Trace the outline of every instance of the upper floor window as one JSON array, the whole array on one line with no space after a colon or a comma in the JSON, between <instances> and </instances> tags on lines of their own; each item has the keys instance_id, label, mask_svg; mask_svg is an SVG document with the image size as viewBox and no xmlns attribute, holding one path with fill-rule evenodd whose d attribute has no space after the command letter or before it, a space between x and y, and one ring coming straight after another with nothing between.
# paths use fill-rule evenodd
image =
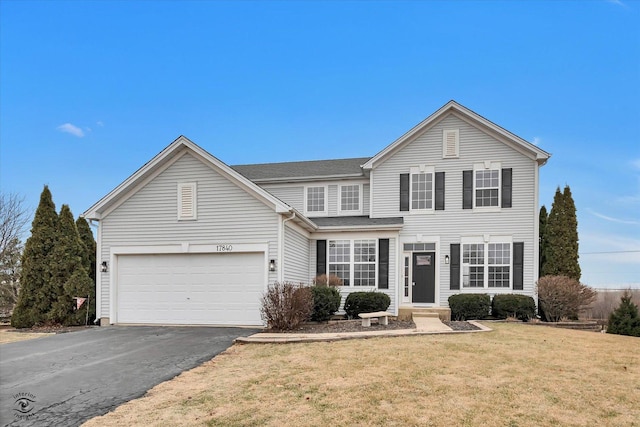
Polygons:
<instances>
[{"instance_id":1,"label":"upper floor window","mask_svg":"<svg viewBox=\"0 0 640 427\"><path fill-rule=\"evenodd\" d=\"M411 190L410 194L411 202L411 210L429 210L433 209L434 193L434 173L433 168L423 166L415 168L412 167L410 177L411 181L410 186Z\"/></svg>"},{"instance_id":2,"label":"upper floor window","mask_svg":"<svg viewBox=\"0 0 640 427\"><path fill-rule=\"evenodd\" d=\"M352 185L343 185L339 186L339 205L340 213L348 214L361 213L362 209L362 197L361 186L358 184L354 184Z\"/></svg>"},{"instance_id":3,"label":"upper floor window","mask_svg":"<svg viewBox=\"0 0 640 427\"><path fill-rule=\"evenodd\" d=\"M305 187L305 214L316 215L327 215L327 188L324 186L319 186L311 187Z\"/></svg>"},{"instance_id":4,"label":"upper floor window","mask_svg":"<svg viewBox=\"0 0 640 427\"><path fill-rule=\"evenodd\" d=\"M197 187L195 182L190 183L178 183L178 220L193 220L197 219Z\"/></svg>"},{"instance_id":5,"label":"upper floor window","mask_svg":"<svg viewBox=\"0 0 640 427\"><path fill-rule=\"evenodd\" d=\"M475 170L475 206L479 207L490 206L499 206L500 173L500 169L492 169L488 170Z\"/></svg>"}]
</instances>

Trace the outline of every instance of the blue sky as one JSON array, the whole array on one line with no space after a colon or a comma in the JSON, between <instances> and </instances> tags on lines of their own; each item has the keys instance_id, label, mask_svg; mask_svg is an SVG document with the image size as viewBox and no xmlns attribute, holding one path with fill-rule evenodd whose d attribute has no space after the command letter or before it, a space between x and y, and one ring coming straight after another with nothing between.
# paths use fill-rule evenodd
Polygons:
<instances>
[{"instance_id":1,"label":"blue sky","mask_svg":"<svg viewBox=\"0 0 640 427\"><path fill-rule=\"evenodd\" d=\"M372 156L452 98L554 155L541 170L540 199L549 209L557 186L571 185L578 212L583 282L596 287L640 287L640 1L497 1L352 2L94 1L0 1L0 191L23 194L28 206L35 208L44 183L50 187L58 208L65 202L78 216L182 133L228 164Z\"/></svg>"}]
</instances>

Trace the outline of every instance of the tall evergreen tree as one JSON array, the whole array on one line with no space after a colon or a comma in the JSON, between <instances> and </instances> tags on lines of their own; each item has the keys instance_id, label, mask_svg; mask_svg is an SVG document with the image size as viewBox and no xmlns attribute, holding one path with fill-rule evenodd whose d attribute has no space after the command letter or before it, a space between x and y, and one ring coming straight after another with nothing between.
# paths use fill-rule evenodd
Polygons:
<instances>
[{"instance_id":1,"label":"tall evergreen tree","mask_svg":"<svg viewBox=\"0 0 640 427\"><path fill-rule=\"evenodd\" d=\"M579 281L581 274L580 267L578 261L578 239L576 209L568 184L562 193L559 187L557 188L551 210L546 225L547 248L545 262L540 276L550 275L566 276Z\"/></svg>"},{"instance_id":2,"label":"tall evergreen tree","mask_svg":"<svg viewBox=\"0 0 640 427\"><path fill-rule=\"evenodd\" d=\"M540 210L539 217L539 274L541 277L544 270L544 266L546 261L548 247L547 226L548 216L547 208L543 205Z\"/></svg>"},{"instance_id":3,"label":"tall evergreen tree","mask_svg":"<svg viewBox=\"0 0 640 427\"><path fill-rule=\"evenodd\" d=\"M90 277L95 283L96 279L96 242L90 227L86 219L79 217L76 221L76 227L81 241L86 249L83 253L83 265L88 272Z\"/></svg>"},{"instance_id":4,"label":"tall evergreen tree","mask_svg":"<svg viewBox=\"0 0 640 427\"><path fill-rule=\"evenodd\" d=\"M20 281L21 289L11 320L12 326L19 328L31 327L44 322L54 300L54 295L50 286L51 279L50 260L52 249L56 246L58 217L49 188L45 186L41 194L39 204L32 224L31 235L26 242L21 261L22 269Z\"/></svg>"},{"instance_id":5,"label":"tall evergreen tree","mask_svg":"<svg viewBox=\"0 0 640 427\"><path fill-rule=\"evenodd\" d=\"M48 318L52 323L66 324L70 324L70 318L73 314L74 304L73 297L78 295L70 295L65 288L65 286L76 270L83 269L83 264L84 246L81 241L76 226L73 215L68 205L62 205L58 223L58 238L56 246L53 249L51 259L51 281L52 289L55 294L55 299L51 310L48 314Z\"/></svg>"}]
</instances>

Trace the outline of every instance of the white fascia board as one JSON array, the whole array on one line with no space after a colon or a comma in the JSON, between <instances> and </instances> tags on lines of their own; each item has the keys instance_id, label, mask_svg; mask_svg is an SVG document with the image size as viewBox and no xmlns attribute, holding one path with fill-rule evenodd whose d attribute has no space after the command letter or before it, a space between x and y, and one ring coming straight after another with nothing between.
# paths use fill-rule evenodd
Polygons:
<instances>
[{"instance_id":1,"label":"white fascia board","mask_svg":"<svg viewBox=\"0 0 640 427\"><path fill-rule=\"evenodd\" d=\"M353 232L362 231L398 231L403 228L403 224L391 224L387 225L380 225L358 226L326 226L318 227L317 230L319 232L348 232L355 231Z\"/></svg>"},{"instance_id":2,"label":"white fascia board","mask_svg":"<svg viewBox=\"0 0 640 427\"><path fill-rule=\"evenodd\" d=\"M251 181L257 184L286 183L290 183L324 181L332 181L348 179L353 178L365 178L363 174L341 174L337 175L308 176L302 177L293 177L271 178L256 179Z\"/></svg>"}]
</instances>

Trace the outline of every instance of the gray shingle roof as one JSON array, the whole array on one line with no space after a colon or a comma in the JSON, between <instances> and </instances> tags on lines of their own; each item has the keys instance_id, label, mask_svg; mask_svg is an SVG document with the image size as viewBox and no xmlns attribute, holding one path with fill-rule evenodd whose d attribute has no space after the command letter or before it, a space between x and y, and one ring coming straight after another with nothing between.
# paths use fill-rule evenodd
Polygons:
<instances>
[{"instance_id":1,"label":"gray shingle roof","mask_svg":"<svg viewBox=\"0 0 640 427\"><path fill-rule=\"evenodd\" d=\"M334 177L345 176L365 176L360 166L369 160L369 156L364 158L356 158L292 162L240 165L230 166L236 171L247 178L253 181L285 180L287 179L298 180L312 178Z\"/></svg>"},{"instance_id":2,"label":"gray shingle roof","mask_svg":"<svg viewBox=\"0 0 640 427\"><path fill-rule=\"evenodd\" d=\"M342 217L322 217L310 218L314 223L320 227L355 227L370 226L393 225L403 225L403 217L373 218L366 216L344 216Z\"/></svg>"}]
</instances>

